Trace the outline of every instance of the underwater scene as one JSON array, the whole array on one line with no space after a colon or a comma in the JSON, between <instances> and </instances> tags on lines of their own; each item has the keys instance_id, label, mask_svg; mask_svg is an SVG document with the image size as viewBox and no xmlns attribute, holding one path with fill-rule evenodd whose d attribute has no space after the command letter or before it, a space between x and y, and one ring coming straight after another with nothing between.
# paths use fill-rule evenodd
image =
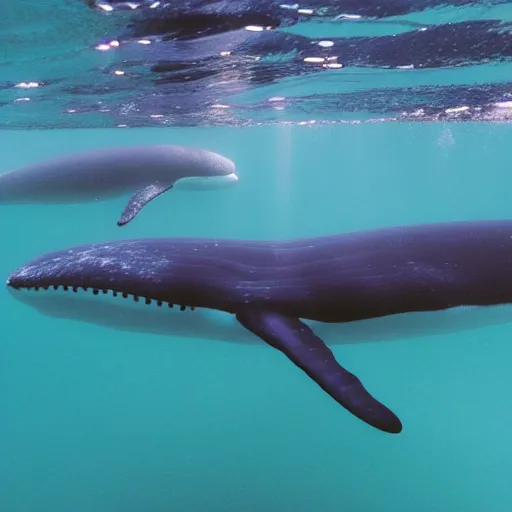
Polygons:
<instances>
[{"instance_id":1,"label":"underwater scene","mask_svg":"<svg viewBox=\"0 0 512 512\"><path fill-rule=\"evenodd\" d=\"M275 0L4 0L0 4L0 198L2 336L0 350L0 512L465 512L509 512L512 508L512 365L512 0L312 0L297 3Z\"/></svg>"}]
</instances>

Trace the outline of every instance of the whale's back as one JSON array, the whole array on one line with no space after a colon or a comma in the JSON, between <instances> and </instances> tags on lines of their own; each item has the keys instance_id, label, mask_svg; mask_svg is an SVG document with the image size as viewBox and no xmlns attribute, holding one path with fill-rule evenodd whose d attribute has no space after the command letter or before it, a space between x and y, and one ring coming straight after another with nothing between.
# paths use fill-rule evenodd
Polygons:
<instances>
[{"instance_id":1,"label":"whale's back","mask_svg":"<svg viewBox=\"0 0 512 512\"><path fill-rule=\"evenodd\" d=\"M314 251L314 257L307 259L303 252L297 272L303 275L310 293L309 313L313 318L328 321L342 321L363 319L413 311L429 311L467 305L488 305L512 302L512 221L459 222L394 228L349 234L324 239L323 245L318 244Z\"/></svg>"}]
</instances>

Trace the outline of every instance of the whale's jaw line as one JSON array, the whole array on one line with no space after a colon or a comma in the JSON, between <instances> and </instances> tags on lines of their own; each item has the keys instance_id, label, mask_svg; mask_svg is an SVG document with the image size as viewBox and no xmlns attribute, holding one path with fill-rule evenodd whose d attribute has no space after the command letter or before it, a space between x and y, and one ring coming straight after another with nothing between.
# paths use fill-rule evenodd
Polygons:
<instances>
[{"instance_id":1,"label":"whale's jaw line","mask_svg":"<svg viewBox=\"0 0 512 512\"><path fill-rule=\"evenodd\" d=\"M169 305L159 307L154 303L148 305L143 301L135 301L133 297L124 298L120 295L114 297L111 293L94 295L92 290L75 292L50 289L37 291L24 289L18 289L8 286L9 293L15 300L49 318L67 319L94 325L111 330L170 337L200 339L244 345L262 345L261 340L240 325L233 314L204 308L192 309ZM409 313L360 321L341 323L327 323L304 320L330 346L370 343L377 343L419 339L475 330L512 323L512 305L495 306L484 306L460 307L434 312Z\"/></svg>"}]
</instances>

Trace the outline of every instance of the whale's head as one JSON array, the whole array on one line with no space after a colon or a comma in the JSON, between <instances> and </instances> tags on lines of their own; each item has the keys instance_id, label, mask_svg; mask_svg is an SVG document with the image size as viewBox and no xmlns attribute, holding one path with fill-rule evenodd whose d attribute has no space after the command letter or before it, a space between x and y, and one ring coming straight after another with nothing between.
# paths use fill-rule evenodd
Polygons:
<instances>
[{"instance_id":1,"label":"whale's head","mask_svg":"<svg viewBox=\"0 0 512 512\"><path fill-rule=\"evenodd\" d=\"M165 301L165 292L163 282L172 265L171 254L165 251L157 241L153 245L150 241L139 241L135 240L83 245L44 254L28 262L10 274L6 282L9 289L15 296L17 291L33 294L43 294L52 290L72 295L84 293L110 295L125 297L129 296L144 300L148 293L154 295L155 299Z\"/></svg>"},{"instance_id":2,"label":"whale's head","mask_svg":"<svg viewBox=\"0 0 512 512\"><path fill-rule=\"evenodd\" d=\"M6 282L8 292L15 301L46 317L70 320L116 330L174 337L178 338L213 339L235 342L255 343L256 339L244 329L240 327L231 314L210 309L187 307L183 304L166 301L170 296L160 284L170 277L165 247L154 245L149 240L131 243L119 242L81 246L42 255L24 264L11 273Z\"/></svg>"},{"instance_id":3,"label":"whale's head","mask_svg":"<svg viewBox=\"0 0 512 512\"><path fill-rule=\"evenodd\" d=\"M195 268L175 264L179 249L186 250L183 244L174 243L170 240L150 239L139 239L83 245L43 254L27 262L12 272L6 280L7 290L16 301L46 317L71 320L122 331L195 339L212 339L240 343L258 343L257 338L240 326L231 313L193 306L194 299L189 285L194 285Z\"/></svg>"},{"instance_id":4,"label":"whale's head","mask_svg":"<svg viewBox=\"0 0 512 512\"><path fill-rule=\"evenodd\" d=\"M238 181L238 177L236 173L236 167L233 161L223 155L200 148L194 148L194 151L187 147L187 158L189 162L189 167L185 171L180 179L175 184L175 188L190 190L215 189L235 185Z\"/></svg>"},{"instance_id":5,"label":"whale's head","mask_svg":"<svg viewBox=\"0 0 512 512\"><path fill-rule=\"evenodd\" d=\"M148 238L143 239L120 240L76 246L44 254L29 261L10 274L6 282L9 292L17 299L36 309L50 311L56 304L56 311L46 313L52 316L60 316L57 310L65 305L68 310L75 306L76 312L65 316L74 317L85 301L93 301L96 308L121 309L127 314L150 310L157 311L193 311L197 308L211 308L223 311L230 298L229 276L222 270L213 265L205 267L208 258L200 257L201 248L214 247L215 242L190 239Z\"/></svg>"}]
</instances>

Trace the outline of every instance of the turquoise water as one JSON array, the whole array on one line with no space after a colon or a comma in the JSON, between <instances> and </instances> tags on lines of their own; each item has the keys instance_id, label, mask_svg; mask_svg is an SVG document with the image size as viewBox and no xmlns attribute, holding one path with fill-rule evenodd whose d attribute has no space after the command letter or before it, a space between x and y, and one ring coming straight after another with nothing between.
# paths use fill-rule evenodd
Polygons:
<instances>
[{"instance_id":1,"label":"turquoise water","mask_svg":"<svg viewBox=\"0 0 512 512\"><path fill-rule=\"evenodd\" d=\"M0 364L0 510L7 512L150 512L329 511L508 512L512 505L510 477L512 415L509 406L512 375L510 370L512 325L504 325L445 335L362 344L330 345L339 361L361 378L369 390L400 416L405 430L396 437L372 429L345 411L278 352L261 343L248 346L205 339L185 339L120 332L85 323L46 317L12 299L4 286L0 296L3 324ZM2 206L0 231L3 239L0 268L5 279L12 270L39 254L75 244L144 236L207 236L264 239L309 236L412 223L510 217L511 124L376 124L342 125L288 125L239 128L187 128L1 132L2 171L68 152L98 147L140 143L178 143L205 147L235 160L240 180L235 188L204 192L174 191L155 200L130 225L119 229L115 223L127 199L73 206Z\"/></svg>"}]
</instances>

